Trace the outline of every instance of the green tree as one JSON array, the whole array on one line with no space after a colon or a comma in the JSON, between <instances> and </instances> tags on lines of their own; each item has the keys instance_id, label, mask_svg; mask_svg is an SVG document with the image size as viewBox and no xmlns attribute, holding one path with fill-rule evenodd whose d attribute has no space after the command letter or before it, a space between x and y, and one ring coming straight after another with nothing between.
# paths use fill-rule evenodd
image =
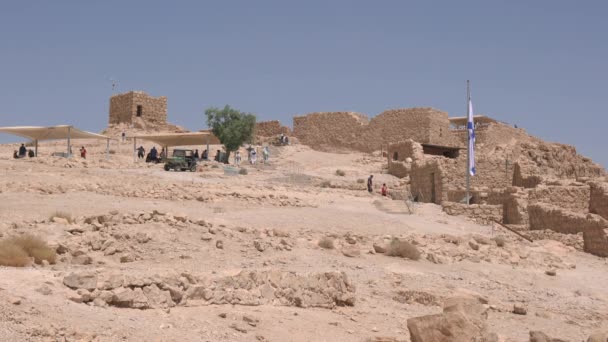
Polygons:
<instances>
[{"instance_id":1,"label":"green tree","mask_svg":"<svg viewBox=\"0 0 608 342\"><path fill-rule=\"evenodd\" d=\"M212 107L205 110L205 114L207 117L207 123L214 134L226 148L228 158L231 152L237 150L245 143L249 143L253 140L256 118L254 114L242 112L227 105L223 109Z\"/></svg>"}]
</instances>

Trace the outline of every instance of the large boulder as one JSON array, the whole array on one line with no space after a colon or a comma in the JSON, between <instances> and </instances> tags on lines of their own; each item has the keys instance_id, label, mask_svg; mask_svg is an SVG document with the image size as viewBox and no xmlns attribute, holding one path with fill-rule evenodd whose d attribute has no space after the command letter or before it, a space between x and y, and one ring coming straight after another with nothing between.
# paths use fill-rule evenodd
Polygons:
<instances>
[{"instance_id":1,"label":"large boulder","mask_svg":"<svg viewBox=\"0 0 608 342\"><path fill-rule=\"evenodd\" d=\"M122 288L115 291L112 299L111 304L115 306L125 308L129 308L144 309L149 308L148 300L141 288L135 288L133 291L129 288Z\"/></svg>"},{"instance_id":2,"label":"large boulder","mask_svg":"<svg viewBox=\"0 0 608 342\"><path fill-rule=\"evenodd\" d=\"M97 276L92 273L83 273L75 274L77 273L72 273L67 276L65 276L63 280L63 284L68 287L74 289L84 289L92 291L97 288Z\"/></svg>"},{"instance_id":3,"label":"large boulder","mask_svg":"<svg viewBox=\"0 0 608 342\"><path fill-rule=\"evenodd\" d=\"M410 334L411 342L467 342L487 336L486 331L487 308L481 303L479 299L470 297L454 297L445 299L443 313L419 317L408 319L407 324Z\"/></svg>"}]
</instances>

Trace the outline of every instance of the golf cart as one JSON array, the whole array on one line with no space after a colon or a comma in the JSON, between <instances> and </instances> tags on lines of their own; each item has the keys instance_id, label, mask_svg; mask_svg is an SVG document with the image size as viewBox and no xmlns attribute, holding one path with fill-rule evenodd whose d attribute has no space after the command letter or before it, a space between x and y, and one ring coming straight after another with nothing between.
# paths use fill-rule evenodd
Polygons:
<instances>
[{"instance_id":1,"label":"golf cart","mask_svg":"<svg viewBox=\"0 0 608 342\"><path fill-rule=\"evenodd\" d=\"M172 157L169 158L165 161L164 168L165 171L169 171L172 169L176 171L184 171L189 170L192 172L196 171L197 166L197 162L194 156L194 152L190 149L174 149Z\"/></svg>"}]
</instances>

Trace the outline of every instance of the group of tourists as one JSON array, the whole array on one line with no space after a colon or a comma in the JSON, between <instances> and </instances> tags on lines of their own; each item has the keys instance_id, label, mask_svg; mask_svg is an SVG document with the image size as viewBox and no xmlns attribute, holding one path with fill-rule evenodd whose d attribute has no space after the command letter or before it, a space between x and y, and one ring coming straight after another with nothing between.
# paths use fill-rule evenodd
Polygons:
<instances>
[{"instance_id":1,"label":"group of tourists","mask_svg":"<svg viewBox=\"0 0 608 342\"><path fill-rule=\"evenodd\" d=\"M13 158L17 159L21 158L25 158L27 156L31 158L35 156L35 155L34 151L30 149L28 150L23 143L18 150L14 150L13 157Z\"/></svg>"},{"instance_id":2,"label":"group of tourists","mask_svg":"<svg viewBox=\"0 0 608 342\"><path fill-rule=\"evenodd\" d=\"M250 146L246 148L248 155L248 162L252 165L256 165L257 161L257 156L258 152L256 147L250 145ZM262 155L263 159L262 162L266 165L269 161L270 152L268 146L264 146L262 149ZM241 157L240 152L238 149L235 153L235 165L240 165L241 161Z\"/></svg>"},{"instance_id":3,"label":"group of tourists","mask_svg":"<svg viewBox=\"0 0 608 342\"><path fill-rule=\"evenodd\" d=\"M289 137L282 133L281 133L279 137L279 141L280 145L288 145L289 143Z\"/></svg>"}]
</instances>

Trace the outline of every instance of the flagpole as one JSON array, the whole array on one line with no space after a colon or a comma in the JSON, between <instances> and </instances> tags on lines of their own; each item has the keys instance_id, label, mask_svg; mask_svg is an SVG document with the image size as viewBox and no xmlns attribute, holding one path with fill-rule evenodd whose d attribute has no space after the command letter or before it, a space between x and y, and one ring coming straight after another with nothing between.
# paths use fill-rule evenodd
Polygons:
<instances>
[{"instance_id":1,"label":"flagpole","mask_svg":"<svg viewBox=\"0 0 608 342\"><path fill-rule=\"evenodd\" d=\"M471 146L470 141L471 137L470 132L467 125L467 152L466 175L466 204L469 205L470 203L470 169L469 171L470 165L470 153L471 155L470 146ZM467 94L466 107L467 119L469 114L470 91L470 82L471 81L467 80ZM468 123L468 118L467 121Z\"/></svg>"}]
</instances>

